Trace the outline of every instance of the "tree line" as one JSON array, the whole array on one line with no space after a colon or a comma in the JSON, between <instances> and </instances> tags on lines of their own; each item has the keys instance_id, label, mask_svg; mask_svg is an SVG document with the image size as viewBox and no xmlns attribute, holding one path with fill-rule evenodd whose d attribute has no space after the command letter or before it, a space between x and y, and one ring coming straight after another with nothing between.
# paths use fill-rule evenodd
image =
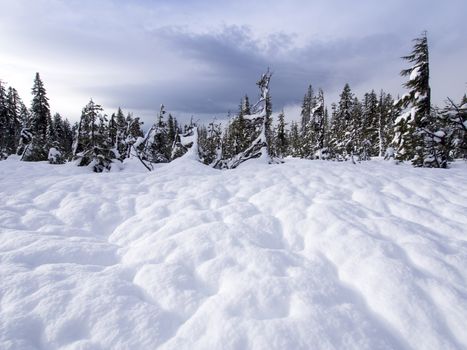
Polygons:
<instances>
[{"instance_id":1,"label":"tree line","mask_svg":"<svg viewBox=\"0 0 467 350\"><path fill-rule=\"evenodd\" d=\"M79 166L88 166L97 172L109 170L113 163L136 157L149 170L157 163L169 162L183 155L190 149L201 162L219 169L231 169L252 158L263 158L270 163L276 163L289 156L311 159L360 162L376 156L411 162L414 166L447 168L450 161L459 158L467 159L467 96L458 102L448 98L443 109L432 105L429 78L429 53L426 32L414 41L413 52L402 58L411 65L400 73L408 79L404 86L408 92L397 99L382 90L377 93L372 90L359 99L346 83L337 103L332 103L329 111L322 89L316 90L310 85L305 93L301 107L300 120L287 123L284 112L279 112L276 123L272 119L273 110L269 86L272 74L269 70L258 80L259 99L253 104L246 95L241 99L238 110L225 126L215 120L206 125L191 122L182 126L162 105L152 126L144 134L141 120L130 113L125 115L120 108L109 117L100 105L91 100L82 110L79 122L72 124L58 113L52 117L44 85L38 72L33 83L31 108L27 108L14 88L5 86L0 80L0 160L16 153L24 161L48 161L57 165L71 160Z\"/></svg>"}]
</instances>

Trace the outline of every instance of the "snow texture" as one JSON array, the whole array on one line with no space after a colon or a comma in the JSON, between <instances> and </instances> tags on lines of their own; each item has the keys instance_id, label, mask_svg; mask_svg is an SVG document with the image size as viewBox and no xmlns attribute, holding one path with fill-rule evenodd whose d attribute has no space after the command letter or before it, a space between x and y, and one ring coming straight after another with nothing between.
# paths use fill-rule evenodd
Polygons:
<instances>
[{"instance_id":1,"label":"snow texture","mask_svg":"<svg viewBox=\"0 0 467 350\"><path fill-rule=\"evenodd\" d=\"M421 74L420 69L421 67L419 66L417 66L413 68L411 72L409 80L416 80L420 75Z\"/></svg>"},{"instance_id":2,"label":"snow texture","mask_svg":"<svg viewBox=\"0 0 467 350\"><path fill-rule=\"evenodd\" d=\"M168 164L160 164L150 173L136 160L125 161L123 172L95 174L69 164L58 166L9 159L0 163L0 349L380 349L465 349L467 345L467 198L466 165L462 163L448 170L414 168L377 160L358 165L331 162L288 159L281 165L266 165L252 160L231 171L218 171L185 157Z\"/></svg>"}]
</instances>

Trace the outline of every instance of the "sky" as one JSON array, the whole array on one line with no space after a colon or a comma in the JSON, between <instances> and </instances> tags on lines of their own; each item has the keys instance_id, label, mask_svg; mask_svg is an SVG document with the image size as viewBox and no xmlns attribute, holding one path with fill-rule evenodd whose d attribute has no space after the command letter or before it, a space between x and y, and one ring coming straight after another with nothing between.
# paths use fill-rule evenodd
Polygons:
<instances>
[{"instance_id":1,"label":"sky","mask_svg":"<svg viewBox=\"0 0 467 350\"><path fill-rule=\"evenodd\" d=\"M288 119L296 119L299 114L299 106L309 84L324 90L327 105L336 101L345 83L349 83L354 93L361 98L366 91L383 89L396 96L405 92L399 71L409 66L400 57L410 53L413 39L427 29L430 51L430 70L433 102L441 106L447 96L458 99L467 91L467 0L385 0L329 0L325 1L303 0L275 1L171 0L163 1L137 0L133 1L115 0L0 0L0 80L18 90L25 103L30 104L30 94L35 72L39 72L47 90L52 112L58 112L72 120L77 120L82 109L91 97L110 114L119 106L151 124L161 104L182 120L193 116L197 120L224 119L229 110L235 112L242 96L247 93L252 101L257 98L258 92L255 83L268 66L273 73L270 88L274 111L284 110Z\"/></svg>"}]
</instances>

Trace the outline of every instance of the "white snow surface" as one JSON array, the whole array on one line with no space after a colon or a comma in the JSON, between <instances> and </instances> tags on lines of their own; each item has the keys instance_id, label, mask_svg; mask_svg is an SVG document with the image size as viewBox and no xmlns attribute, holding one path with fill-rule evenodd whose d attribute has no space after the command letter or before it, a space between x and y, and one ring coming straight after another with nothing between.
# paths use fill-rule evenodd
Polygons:
<instances>
[{"instance_id":1,"label":"white snow surface","mask_svg":"<svg viewBox=\"0 0 467 350\"><path fill-rule=\"evenodd\" d=\"M268 165L250 160L234 170L219 171L185 158L155 168L149 173L136 161L125 162L122 172L96 174L70 164L25 163L13 158L0 163L0 349L463 349L467 348L467 165L461 162L449 170L421 169L375 160L360 164L286 159L284 164Z\"/></svg>"}]
</instances>

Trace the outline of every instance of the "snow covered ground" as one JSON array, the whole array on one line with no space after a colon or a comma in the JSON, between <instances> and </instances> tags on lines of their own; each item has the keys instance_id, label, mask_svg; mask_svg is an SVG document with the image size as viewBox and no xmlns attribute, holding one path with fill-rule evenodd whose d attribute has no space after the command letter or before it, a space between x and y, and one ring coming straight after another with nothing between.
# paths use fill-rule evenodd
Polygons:
<instances>
[{"instance_id":1,"label":"snow covered ground","mask_svg":"<svg viewBox=\"0 0 467 350\"><path fill-rule=\"evenodd\" d=\"M217 171L185 158L159 167L150 173L136 163L128 163L123 171L99 174L71 165L52 165L9 160L0 162L0 349L389 349L459 349L467 347L467 168L464 162L449 170L421 169L375 161L358 164L297 160L291 159L280 165L245 164L236 170Z\"/></svg>"}]
</instances>

